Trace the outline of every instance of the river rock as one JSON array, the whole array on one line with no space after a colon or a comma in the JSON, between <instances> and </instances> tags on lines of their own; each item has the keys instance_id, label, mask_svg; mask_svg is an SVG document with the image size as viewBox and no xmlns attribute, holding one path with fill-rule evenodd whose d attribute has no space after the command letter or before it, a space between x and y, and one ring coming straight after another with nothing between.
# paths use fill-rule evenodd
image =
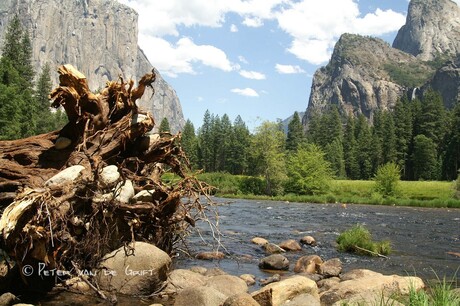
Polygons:
<instances>
[{"instance_id":1,"label":"river rock","mask_svg":"<svg viewBox=\"0 0 460 306\"><path fill-rule=\"evenodd\" d=\"M314 238L311 236L305 236L300 239L300 243L302 244L314 246L317 244L315 238Z\"/></svg>"},{"instance_id":2,"label":"river rock","mask_svg":"<svg viewBox=\"0 0 460 306\"><path fill-rule=\"evenodd\" d=\"M120 174L116 165L111 165L107 166L102 169L100 175L99 173L100 181L106 186L110 186L116 182L120 177Z\"/></svg>"},{"instance_id":3,"label":"river rock","mask_svg":"<svg viewBox=\"0 0 460 306\"><path fill-rule=\"evenodd\" d=\"M205 286L198 286L200 287L188 288L183 290L176 296L174 306L189 306L193 305L208 306L214 306L223 304L226 300L227 296L213 288Z\"/></svg>"},{"instance_id":4,"label":"river rock","mask_svg":"<svg viewBox=\"0 0 460 306\"><path fill-rule=\"evenodd\" d=\"M292 239L288 239L280 243L279 245L283 250L288 251L300 251L302 248L298 242Z\"/></svg>"},{"instance_id":5,"label":"river rock","mask_svg":"<svg viewBox=\"0 0 460 306\"><path fill-rule=\"evenodd\" d=\"M288 270L289 268L289 260L284 256L280 254L274 254L267 257L261 259L259 263L259 267L262 269L277 270Z\"/></svg>"},{"instance_id":6,"label":"river rock","mask_svg":"<svg viewBox=\"0 0 460 306\"><path fill-rule=\"evenodd\" d=\"M318 296L314 296L310 294L307 293L296 296L291 300L289 300L281 305L284 306L320 306L320 301Z\"/></svg>"},{"instance_id":7,"label":"river rock","mask_svg":"<svg viewBox=\"0 0 460 306\"><path fill-rule=\"evenodd\" d=\"M77 180L77 179L81 174L81 173L85 168L84 166L80 165L74 165L63 170L49 179L45 182L45 186L50 188L54 188L61 187L67 184L72 183Z\"/></svg>"},{"instance_id":8,"label":"river rock","mask_svg":"<svg viewBox=\"0 0 460 306\"><path fill-rule=\"evenodd\" d=\"M340 259L338 258L335 258L328 260L319 266L319 274L320 274L326 277L330 277L339 276L342 270L342 263Z\"/></svg>"},{"instance_id":9,"label":"river rock","mask_svg":"<svg viewBox=\"0 0 460 306\"><path fill-rule=\"evenodd\" d=\"M55 143L55 149L60 150L62 150L68 147L69 147L72 142L72 140L66 137L65 137L59 136L61 137L58 137Z\"/></svg>"},{"instance_id":10,"label":"river rock","mask_svg":"<svg viewBox=\"0 0 460 306\"><path fill-rule=\"evenodd\" d=\"M375 272L369 273L361 268L361 272L355 273L355 276L359 274L363 275L363 277L358 277L340 282L321 294L321 303L324 304L331 305L337 302L350 299L354 296L367 296L370 298L374 298L379 295L381 296L404 295L408 294L410 288L417 290L424 288L424 283L419 277L404 277L395 275L387 276ZM369 303L376 301L372 301L368 300Z\"/></svg>"},{"instance_id":11,"label":"river rock","mask_svg":"<svg viewBox=\"0 0 460 306\"><path fill-rule=\"evenodd\" d=\"M138 202L153 202L153 195L155 191L156 190L143 190L133 196L133 201Z\"/></svg>"},{"instance_id":12,"label":"river rock","mask_svg":"<svg viewBox=\"0 0 460 306\"><path fill-rule=\"evenodd\" d=\"M211 252L202 252L198 253L195 257L196 259L205 260L219 260L225 258L225 254L221 252L217 251L213 251Z\"/></svg>"},{"instance_id":13,"label":"river rock","mask_svg":"<svg viewBox=\"0 0 460 306\"><path fill-rule=\"evenodd\" d=\"M158 290L167 279L167 275L171 265L171 259L165 252L153 245L142 242L135 242L134 249L134 255L126 256L124 246L104 256L104 258L99 268L98 281L100 288L108 291L115 290L120 293L128 295L149 295Z\"/></svg>"},{"instance_id":14,"label":"river rock","mask_svg":"<svg viewBox=\"0 0 460 306\"><path fill-rule=\"evenodd\" d=\"M122 203L129 203L133 197L135 193L135 191L131 180L128 179L123 182L118 183L116 187L115 188L115 199Z\"/></svg>"},{"instance_id":15,"label":"river rock","mask_svg":"<svg viewBox=\"0 0 460 306\"><path fill-rule=\"evenodd\" d=\"M304 256L298 259L295 265L294 270L295 273L299 273L304 272L314 274L318 271L319 266L323 263L323 260L317 255L307 255L309 256Z\"/></svg>"},{"instance_id":16,"label":"river rock","mask_svg":"<svg viewBox=\"0 0 460 306\"><path fill-rule=\"evenodd\" d=\"M229 297L222 306L260 306L252 297L250 294L246 293L241 293Z\"/></svg>"},{"instance_id":17,"label":"river rock","mask_svg":"<svg viewBox=\"0 0 460 306\"><path fill-rule=\"evenodd\" d=\"M203 275L205 275L208 270L207 268L200 266L193 266L195 267L191 267L189 270L196 273Z\"/></svg>"},{"instance_id":18,"label":"river rock","mask_svg":"<svg viewBox=\"0 0 460 306\"><path fill-rule=\"evenodd\" d=\"M331 306L357 305L381 305L402 306L406 306L399 302L384 294L380 293L366 292L361 293L363 294L356 294L331 304Z\"/></svg>"},{"instance_id":19,"label":"river rock","mask_svg":"<svg viewBox=\"0 0 460 306\"><path fill-rule=\"evenodd\" d=\"M254 237L251 241L252 243L262 246L269 243L269 241L263 238L259 237Z\"/></svg>"},{"instance_id":20,"label":"river rock","mask_svg":"<svg viewBox=\"0 0 460 306\"><path fill-rule=\"evenodd\" d=\"M265 279L261 279L260 282L261 285L264 286L265 286L271 283L277 282L281 280L281 276L279 274L275 274Z\"/></svg>"},{"instance_id":21,"label":"river rock","mask_svg":"<svg viewBox=\"0 0 460 306\"><path fill-rule=\"evenodd\" d=\"M328 290L332 287L340 282L340 278L336 277L330 277L332 278L328 278L317 281L317 284L319 288L320 293Z\"/></svg>"},{"instance_id":22,"label":"river rock","mask_svg":"<svg viewBox=\"0 0 460 306\"><path fill-rule=\"evenodd\" d=\"M248 286L251 286L255 284L256 283L255 278L255 276L251 274L243 274L239 276L241 277L240 278L244 280Z\"/></svg>"},{"instance_id":23,"label":"river rock","mask_svg":"<svg viewBox=\"0 0 460 306\"><path fill-rule=\"evenodd\" d=\"M220 292L229 297L235 294L247 293L248 287L245 281L240 278L236 276L228 275L219 275L208 278L205 285L208 287L213 288Z\"/></svg>"},{"instance_id":24,"label":"river rock","mask_svg":"<svg viewBox=\"0 0 460 306\"><path fill-rule=\"evenodd\" d=\"M17 297L13 294L9 292L7 292L0 295L0 306L7 306L12 305L19 301Z\"/></svg>"},{"instance_id":25,"label":"river rock","mask_svg":"<svg viewBox=\"0 0 460 306\"><path fill-rule=\"evenodd\" d=\"M270 284L257 291L256 291L251 294L254 299L262 306L278 306L282 305L286 302L301 294L308 293L315 297L318 297L318 290L317 286L315 282L305 277L301 276L295 276L290 278L282 280L282 281Z\"/></svg>"},{"instance_id":26,"label":"river rock","mask_svg":"<svg viewBox=\"0 0 460 306\"><path fill-rule=\"evenodd\" d=\"M287 252L279 246L273 243L268 243L263 245L264 250L269 254L277 254Z\"/></svg>"},{"instance_id":27,"label":"river rock","mask_svg":"<svg viewBox=\"0 0 460 306\"><path fill-rule=\"evenodd\" d=\"M227 273L221 269L216 267L208 269L207 270L204 275L210 277L220 275L226 275Z\"/></svg>"},{"instance_id":28,"label":"river rock","mask_svg":"<svg viewBox=\"0 0 460 306\"><path fill-rule=\"evenodd\" d=\"M172 271L168 278L168 284L166 288L161 293L168 295L172 295L177 293L185 289L185 288L202 286L205 285L207 278L202 275L189 270L183 269L177 269Z\"/></svg>"},{"instance_id":29,"label":"river rock","mask_svg":"<svg viewBox=\"0 0 460 306\"><path fill-rule=\"evenodd\" d=\"M368 277L377 277L382 275L381 273L375 272L371 270L363 269L355 269L350 271L349 271L341 275L340 280L341 278L341 281L351 280L363 278Z\"/></svg>"}]
</instances>

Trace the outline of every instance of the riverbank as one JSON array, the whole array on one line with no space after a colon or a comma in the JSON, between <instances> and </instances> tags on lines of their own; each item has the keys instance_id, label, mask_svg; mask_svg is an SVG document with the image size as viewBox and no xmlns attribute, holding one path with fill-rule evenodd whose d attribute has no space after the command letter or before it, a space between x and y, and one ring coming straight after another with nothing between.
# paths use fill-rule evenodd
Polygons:
<instances>
[{"instance_id":1,"label":"riverbank","mask_svg":"<svg viewBox=\"0 0 460 306\"><path fill-rule=\"evenodd\" d=\"M460 199L454 198L454 183L443 181L399 181L397 196L385 198L374 190L375 182L370 180L366 181L358 180L332 180L330 190L325 194L314 195L282 194L272 196L268 196L263 194L264 179L259 177L242 176L232 175L225 173L204 173L197 175L199 179L217 188L214 195L226 198L240 198L256 200L270 200L309 203L326 203L388 205L401 206L426 207L441 208L460 208ZM169 176L168 180L174 180L174 176Z\"/></svg>"}]
</instances>

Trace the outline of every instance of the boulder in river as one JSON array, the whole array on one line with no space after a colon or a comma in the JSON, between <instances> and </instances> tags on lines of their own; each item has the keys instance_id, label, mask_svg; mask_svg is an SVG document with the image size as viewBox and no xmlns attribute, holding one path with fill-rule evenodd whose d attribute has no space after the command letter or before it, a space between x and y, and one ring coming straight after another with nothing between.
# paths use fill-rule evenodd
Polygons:
<instances>
[{"instance_id":1,"label":"boulder in river","mask_svg":"<svg viewBox=\"0 0 460 306\"><path fill-rule=\"evenodd\" d=\"M300 273L304 272L312 274L315 274L318 270L319 266L323 263L323 260L317 255L307 255L309 256L304 256L298 259L295 265L294 270L295 273Z\"/></svg>"},{"instance_id":2,"label":"boulder in river","mask_svg":"<svg viewBox=\"0 0 460 306\"><path fill-rule=\"evenodd\" d=\"M307 245L314 246L317 244L315 238L314 238L311 236L305 236L300 239L300 243L303 244Z\"/></svg>"},{"instance_id":3,"label":"boulder in river","mask_svg":"<svg viewBox=\"0 0 460 306\"><path fill-rule=\"evenodd\" d=\"M256 283L255 276L251 274L244 274L240 275L240 278L244 280L248 286L251 286L255 284Z\"/></svg>"},{"instance_id":4,"label":"boulder in river","mask_svg":"<svg viewBox=\"0 0 460 306\"><path fill-rule=\"evenodd\" d=\"M284 249L277 245L273 243L266 243L268 244L264 244L263 247L266 252L266 253L271 254L275 254L287 252Z\"/></svg>"},{"instance_id":5,"label":"boulder in river","mask_svg":"<svg viewBox=\"0 0 460 306\"><path fill-rule=\"evenodd\" d=\"M225 275L220 275L209 277L206 282L207 287L213 288L222 293L228 297L234 295L234 294L247 293L248 287L245 281L238 277L227 274Z\"/></svg>"},{"instance_id":6,"label":"boulder in river","mask_svg":"<svg viewBox=\"0 0 460 306\"><path fill-rule=\"evenodd\" d=\"M279 246L286 251L300 251L302 248L298 242L293 239L289 239L280 243Z\"/></svg>"},{"instance_id":7,"label":"boulder in river","mask_svg":"<svg viewBox=\"0 0 460 306\"><path fill-rule=\"evenodd\" d=\"M339 276L342 270L342 263L340 259L338 258L334 258L324 262L324 263L319 266L319 274L320 274L326 277L330 277Z\"/></svg>"},{"instance_id":8,"label":"boulder in river","mask_svg":"<svg viewBox=\"0 0 460 306\"><path fill-rule=\"evenodd\" d=\"M363 301L365 304L370 303L374 303L376 297L386 297L402 295L408 295L410 288L417 291L425 287L424 283L419 277L405 277L394 275L389 276L379 273L361 269L356 271L351 274L346 275L346 279L334 285L328 290L322 293L321 294L321 304L331 305L337 303L337 305L341 305L349 301L362 300L363 297L367 297L367 300Z\"/></svg>"},{"instance_id":9,"label":"boulder in river","mask_svg":"<svg viewBox=\"0 0 460 306\"><path fill-rule=\"evenodd\" d=\"M224 303L228 297L222 293L215 289L210 287L204 286L200 286L198 287L193 287L187 288L182 291L176 296L174 306L189 306L193 305L208 306L213 306L220 305Z\"/></svg>"},{"instance_id":10,"label":"boulder in river","mask_svg":"<svg viewBox=\"0 0 460 306\"><path fill-rule=\"evenodd\" d=\"M185 288L203 286L206 282L206 277L198 273L185 269L177 269L172 271L168 278L168 284L166 288L161 293L169 296L173 295L185 289Z\"/></svg>"},{"instance_id":11,"label":"boulder in river","mask_svg":"<svg viewBox=\"0 0 460 306\"><path fill-rule=\"evenodd\" d=\"M288 278L281 281L270 284L251 294L254 299L262 306L279 306L299 295L305 293L311 294L314 297L318 299L318 290L317 286L315 282L305 277L301 276L293 276L295 277Z\"/></svg>"},{"instance_id":12,"label":"boulder in river","mask_svg":"<svg viewBox=\"0 0 460 306\"><path fill-rule=\"evenodd\" d=\"M250 294L246 293L241 293L232 296L228 298L227 299L223 305L224 306L260 306L260 304L255 301Z\"/></svg>"},{"instance_id":13,"label":"boulder in river","mask_svg":"<svg viewBox=\"0 0 460 306\"><path fill-rule=\"evenodd\" d=\"M219 260L225 258L225 254L221 252L217 251L212 251L210 252L202 252L198 253L195 257L196 259L207 260Z\"/></svg>"},{"instance_id":14,"label":"boulder in river","mask_svg":"<svg viewBox=\"0 0 460 306\"><path fill-rule=\"evenodd\" d=\"M251 241L252 243L262 246L270 242L264 238L258 237L254 237Z\"/></svg>"},{"instance_id":15,"label":"boulder in river","mask_svg":"<svg viewBox=\"0 0 460 306\"><path fill-rule=\"evenodd\" d=\"M259 267L262 269L277 270L288 270L289 268L289 260L284 256L280 254L274 254L267 257L262 258L259 263Z\"/></svg>"},{"instance_id":16,"label":"boulder in river","mask_svg":"<svg viewBox=\"0 0 460 306\"><path fill-rule=\"evenodd\" d=\"M103 290L110 291L114 290L120 293L128 295L149 295L158 290L167 279L167 275L169 271L171 263L171 258L165 252L153 245L142 242L136 242L130 246L134 248L134 253L127 256L124 246L106 255L99 268L97 275L99 285Z\"/></svg>"}]
</instances>

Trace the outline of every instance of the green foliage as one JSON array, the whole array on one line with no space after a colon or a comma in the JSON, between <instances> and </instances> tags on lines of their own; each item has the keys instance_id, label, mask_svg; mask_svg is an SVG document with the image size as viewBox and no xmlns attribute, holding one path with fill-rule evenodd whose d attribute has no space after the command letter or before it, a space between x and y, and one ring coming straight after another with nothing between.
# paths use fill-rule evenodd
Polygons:
<instances>
[{"instance_id":1,"label":"green foliage","mask_svg":"<svg viewBox=\"0 0 460 306\"><path fill-rule=\"evenodd\" d=\"M391 251L390 241L376 242L372 241L372 235L363 225L357 224L350 229L340 234L337 240L338 246L338 250L344 252L348 252L355 253L363 255L375 255L379 254L384 255L388 255Z\"/></svg>"},{"instance_id":2,"label":"green foliage","mask_svg":"<svg viewBox=\"0 0 460 306\"><path fill-rule=\"evenodd\" d=\"M375 182L375 190L384 197L397 196L399 192L398 187L400 180L400 173L401 171L398 165L393 162L390 162L378 168L377 173L374 178Z\"/></svg>"},{"instance_id":3,"label":"green foliage","mask_svg":"<svg viewBox=\"0 0 460 306\"><path fill-rule=\"evenodd\" d=\"M438 168L438 164L436 154L436 146L432 140L424 135L417 135L414 139L414 147L412 157L412 161L414 169L414 176L415 180L432 180L437 179Z\"/></svg>"},{"instance_id":4,"label":"green foliage","mask_svg":"<svg viewBox=\"0 0 460 306\"><path fill-rule=\"evenodd\" d=\"M460 199L460 173L455 181L454 185L455 197L456 199Z\"/></svg>"},{"instance_id":5,"label":"green foliage","mask_svg":"<svg viewBox=\"0 0 460 306\"><path fill-rule=\"evenodd\" d=\"M253 174L264 176L266 183L266 195L272 195L281 194L283 191L283 185L286 178L284 154L285 144L285 137L283 132L278 124L273 122L265 121L262 125L256 128L256 132L252 138L251 146L250 148Z\"/></svg>"},{"instance_id":6,"label":"green foliage","mask_svg":"<svg viewBox=\"0 0 460 306\"><path fill-rule=\"evenodd\" d=\"M329 162L325 160L324 153L319 147L313 144L309 144L304 146L299 147L296 152L288 156L287 171L289 179L286 184L286 191L298 194L319 194L326 193L329 189L332 176L332 170Z\"/></svg>"},{"instance_id":7,"label":"green foliage","mask_svg":"<svg viewBox=\"0 0 460 306\"><path fill-rule=\"evenodd\" d=\"M392 80L396 83L404 86L410 88L420 87L433 76L434 69L428 65L421 64L420 62L406 63L399 62L397 63L386 63L383 68L389 75Z\"/></svg>"},{"instance_id":8,"label":"green foliage","mask_svg":"<svg viewBox=\"0 0 460 306\"><path fill-rule=\"evenodd\" d=\"M266 183L264 179L259 177L248 177L246 176L241 178L239 186L240 191L244 194L261 195L265 194L265 189Z\"/></svg>"},{"instance_id":9,"label":"green foliage","mask_svg":"<svg viewBox=\"0 0 460 306\"><path fill-rule=\"evenodd\" d=\"M181 145L186 155L190 162L191 166L192 169L196 169L198 160L197 159L197 139L195 133L195 129L193 123L189 120L187 120L184 126L182 133L181 141Z\"/></svg>"},{"instance_id":10,"label":"green foliage","mask_svg":"<svg viewBox=\"0 0 460 306\"><path fill-rule=\"evenodd\" d=\"M171 132L170 127L169 120L165 117L164 117L161 122L159 128L159 133L167 133Z\"/></svg>"},{"instance_id":11,"label":"green foliage","mask_svg":"<svg viewBox=\"0 0 460 306\"><path fill-rule=\"evenodd\" d=\"M240 183L240 177L226 173L220 172L216 172L212 173L203 173L198 175L198 179L216 188L213 192L226 195L234 194L235 195L241 193L239 189Z\"/></svg>"},{"instance_id":12,"label":"green foliage","mask_svg":"<svg viewBox=\"0 0 460 306\"><path fill-rule=\"evenodd\" d=\"M301 120L299 116L298 112L295 112L291 121L289 122L286 143L286 149L289 151L294 151L305 141L304 130Z\"/></svg>"}]
</instances>

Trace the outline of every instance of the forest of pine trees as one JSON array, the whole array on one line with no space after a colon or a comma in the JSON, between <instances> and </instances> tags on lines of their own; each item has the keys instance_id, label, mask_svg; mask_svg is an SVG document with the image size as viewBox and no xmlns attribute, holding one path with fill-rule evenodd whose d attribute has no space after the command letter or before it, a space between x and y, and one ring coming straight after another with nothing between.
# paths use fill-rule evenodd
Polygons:
<instances>
[{"instance_id":1,"label":"forest of pine trees","mask_svg":"<svg viewBox=\"0 0 460 306\"><path fill-rule=\"evenodd\" d=\"M227 172L233 174L242 174L266 177L268 171L282 167L291 153L306 144L315 144L324 154L325 160L329 162L332 171L336 178L364 180L373 179L379 166L392 162L400 167L402 180L456 180L460 157L460 103L451 110L445 109L441 96L433 91L428 91L421 100L400 99L392 111L376 111L371 122L362 114L357 117L341 115L337 107L333 107L321 115L311 115L306 134L297 111L289 124L287 135L282 132L284 128L278 123L265 122L251 133L239 115L232 124L227 115L219 116L206 111L203 120L203 125L196 131L191 121L187 121L182 134L183 146L191 161L193 168L202 169L206 172ZM260 165L268 160L270 164Z\"/></svg>"},{"instance_id":2,"label":"forest of pine trees","mask_svg":"<svg viewBox=\"0 0 460 306\"><path fill-rule=\"evenodd\" d=\"M28 32L22 26L18 16L15 16L8 26L1 49L0 68L0 140L18 139L62 128L65 124L67 119L62 111L51 112L48 96L52 88L49 65L45 65L37 78L32 65L32 47Z\"/></svg>"}]
</instances>

